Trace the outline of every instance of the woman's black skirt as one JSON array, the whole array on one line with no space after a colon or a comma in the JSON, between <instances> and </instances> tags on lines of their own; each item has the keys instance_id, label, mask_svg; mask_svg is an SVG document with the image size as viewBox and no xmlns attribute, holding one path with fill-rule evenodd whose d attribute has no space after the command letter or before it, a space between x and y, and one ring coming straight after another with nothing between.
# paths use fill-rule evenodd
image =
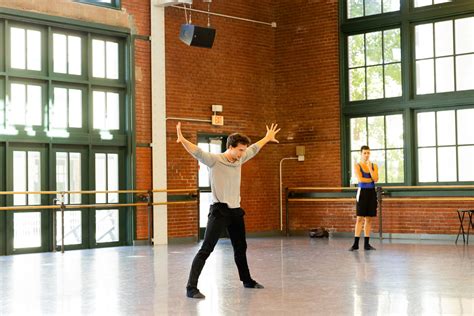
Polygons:
<instances>
[{"instance_id":1,"label":"woman's black skirt","mask_svg":"<svg viewBox=\"0 0 474 316\"><path fill-rule=\"evenodd\" d=\"M358 188L357 195L356 200L357 198L357 203L356 212L357 216L364 216L373 217L377 215L377 197L375 188Z\"/></svg>"}]
</instances>

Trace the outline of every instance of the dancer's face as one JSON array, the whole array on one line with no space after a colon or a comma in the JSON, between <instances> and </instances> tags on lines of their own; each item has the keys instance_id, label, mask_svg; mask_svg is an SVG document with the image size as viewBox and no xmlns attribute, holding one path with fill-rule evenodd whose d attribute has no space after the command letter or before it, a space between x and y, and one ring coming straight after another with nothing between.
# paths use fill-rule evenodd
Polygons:
<instances>
[{"instance_id":1,"label":"dancer's face","mask_svg":"<svg viewBox=\"0 0 474 316\"><path fill-rule=\"evenodd\" d=\"M247 148L247 145L244 145L239 143L236 147L229 146L229 148L228 150L230 155L234 161L236 160L240 160Z\"/></svg>"},{"instance_id":2,"label":"dancer's face","mask_svg":"<svg viewBox=\"0 0 474 316\"><path fill-rule=\"evenodd\" d=\"M363 150L361 153L362 160L365 162L369 161L370 155L370 150Z\"/></svg>"}]
</instances>

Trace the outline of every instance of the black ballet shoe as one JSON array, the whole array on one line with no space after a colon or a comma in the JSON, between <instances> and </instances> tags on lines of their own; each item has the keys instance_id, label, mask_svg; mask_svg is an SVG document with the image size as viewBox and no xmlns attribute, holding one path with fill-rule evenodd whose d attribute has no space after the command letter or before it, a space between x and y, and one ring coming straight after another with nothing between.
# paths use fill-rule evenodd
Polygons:
<instances>
[{"instance_id":1,"label":"black ballet shoe","mask_svg":"<svg viewBox=\"0 0 474 316\"><path fill-rule=\"evenodd\" d=\"M264 288L264 286L253 280L250 282L244 282L243 285L245 288L249 288L262 289Z\"/></svg>"},{"instance_id":2,"label":"black ballet shoe","mask_svg":"<svg viewBox=\"0 0 474 316\"><path fill-rule=\"evenodd\" d=\"M349 251L354 251L359 249L359 246L357 246L353 245L350 249L349 247Z\"/></svg>"},{"instance_id":3,"label":"black ballet shoe","mask_svg":"<svg viewBox=\"0 0 474 316\"><path fill-rule=\"evenodd\" d=\"M200 299L204 299L205 297L197 288L193 287L194 288L187 288L186 291L186 296L189 298Z\"/></svg>"}]
</instances>

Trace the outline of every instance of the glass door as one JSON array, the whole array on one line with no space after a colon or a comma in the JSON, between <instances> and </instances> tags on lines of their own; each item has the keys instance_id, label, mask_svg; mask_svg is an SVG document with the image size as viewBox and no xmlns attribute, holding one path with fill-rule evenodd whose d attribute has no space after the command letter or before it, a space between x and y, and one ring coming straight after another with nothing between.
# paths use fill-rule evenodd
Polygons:
<instances>
[{"instance_id":1,"label":"glass door","mask_svg":"<svg viewBox=\"0 0 474 316\"><path fill-rule=\"evenodd\" d=\"M80 148L53 148L53 160L54 158L53 171L54 184L53 191L82 191L88 189L87 172L87 150ZM64 239L65 249L80 249L89 247L89 240L88 236L89 228L89 209L82 209L79 207L76 209L66 209L64 216ZM89 194L64 194L64 203L68 205L81 204L89 204ZM58 250L62 242L62 219L60 210L56 210L56 244ZM61 195L56 197L60 199Z\"/></svg>"},{"instance_id":2,"label":"glass door","mask_svg":"<svg viewBox=\"0 0 474 316\"><path fill-rule=\"evenodd\" d=\"M209 212L210 205L212 204L212 199L211 186L208 167L205 165L199 162L199 166L198 183L200 192L199 219L199 238L203 240ZM198 147L207 152L216 153L223 153L226 149L226 136L221 136L200 135L198 138ZM225 231L224 236L227 234Z\"/></svg>"},{"instance_id":3,"label":"glass door","mask_svg":"<svg viewBox=\"0 0 474 316\"><path fill-rule=\"evenodd\" d=\"M51 247L51 238L49 238L51 231L50 218L51 214L51 210L31 210L26 207L30 206L51 204L47 195L33 194L17 194L7 197L7 206L25 206L25 210L13 211L7 211L6 218L6 254L25 253L43 251L48 251ZM47 179L46 162L45 164L46 151L43 146L24 146L10 145L7 152L7 190L19 192L35 192L44 190L46 187Z\"/></svg>"},{"instance_id":4,"label":"glass door","mask_svg":"<svg viewBox=\"0 0 474 316\"><path fill-rule=\"evenodd\" d=\"M94 247L100 247L126 244L126 208L117 207L115 208L99 208L92 210L89 217L90 221L91 233L90 237L94 242ZM121 173L126 172L123 152L102 150L95 150L93 154L93 168L94 172L90 179L94 182L94 191L116 191L124 187L124 177ZM90 197L97 204L110 204L121 203L125 201L125 197L116 193L98 193Z\"/></svg>"}]
</instances>

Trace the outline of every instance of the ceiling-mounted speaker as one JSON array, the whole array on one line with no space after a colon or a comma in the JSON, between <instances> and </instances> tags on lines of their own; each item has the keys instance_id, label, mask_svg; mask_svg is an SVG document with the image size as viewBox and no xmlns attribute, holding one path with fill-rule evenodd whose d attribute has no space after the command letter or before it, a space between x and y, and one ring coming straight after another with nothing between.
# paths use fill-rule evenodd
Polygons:
<instances>
[{"instance_id":1,"label":"ceiling-mounted speaker","mask_svg":"<svg viewBox=\"0 0 474 316\"><path fill-rule=\"evenodd\" d=\"M197 26L192 24L182 24L180 31L180 40L186 44L190 46L202 47L207 48L212 48L215 36L216 30L212 28L204 27Z\"/></svg>"}]
</instances>

